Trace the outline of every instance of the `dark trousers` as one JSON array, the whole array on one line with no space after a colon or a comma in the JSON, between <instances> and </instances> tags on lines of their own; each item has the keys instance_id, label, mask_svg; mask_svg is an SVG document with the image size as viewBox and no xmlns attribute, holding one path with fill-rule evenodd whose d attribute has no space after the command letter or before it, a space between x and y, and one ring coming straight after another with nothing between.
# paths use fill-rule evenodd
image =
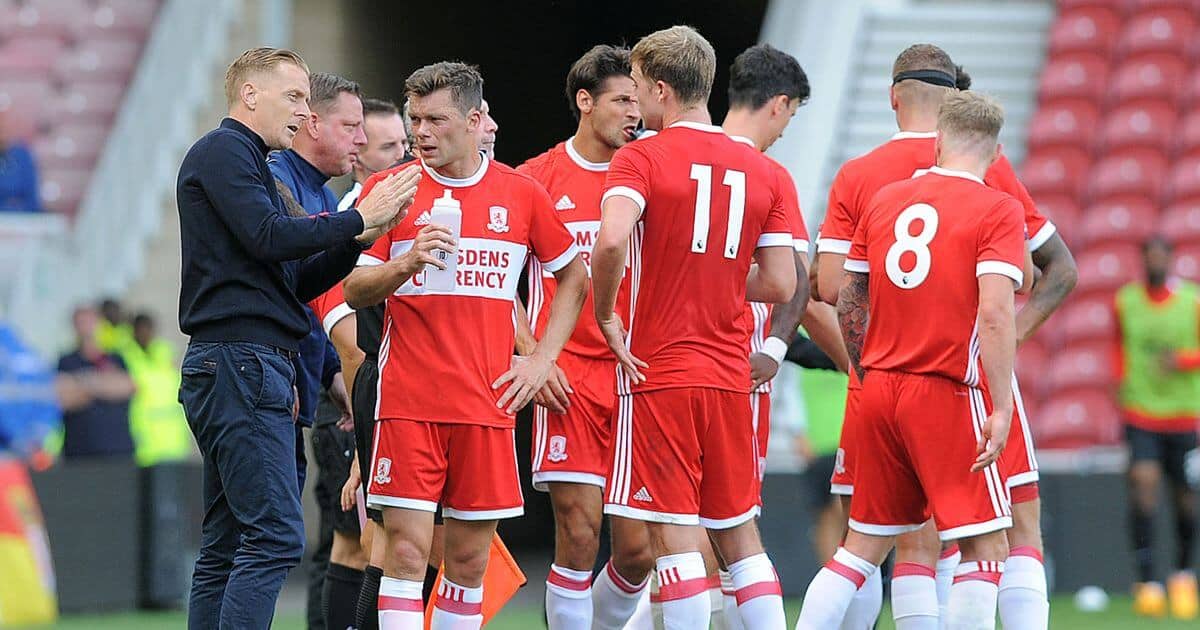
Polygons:
<instances>
[{"instance_id":1,"label":"dark trousers","mask_svg":"<svg viewBox=\"0 0 1200 630\"><path fill-rule=\"evenodd\" d=\"M341 411L329 398L327 393L322 392L317 411L316 425L309 431L318 472L313 492L319 509L319 533L315 548L311 549L311 560L309 564L307 614L307 630L326 630L322 598L326 574L329 567L334 531L359 537L358 510L342 511L340 503L341 491L349 476L349 469L353 461L355 442L354 434L343 431L334 424L341 415Z\"/></svg>"},{"instance_id":2,"label":"dark trousers","mask_svg":"<svg viewBox=\"0 0 1200 630\"><path fill-rule=\"evenodd\" d=\"M290 359L269 346L247 343L191 343L183 359L180 398L204 461L204 513L200 553L194 569L189 605L189 630L226 629L269 629L278 596L289 569L301 561L304 537L298 470L297 428L292 419L294 372Z\"/></svg>"}]
</instances>

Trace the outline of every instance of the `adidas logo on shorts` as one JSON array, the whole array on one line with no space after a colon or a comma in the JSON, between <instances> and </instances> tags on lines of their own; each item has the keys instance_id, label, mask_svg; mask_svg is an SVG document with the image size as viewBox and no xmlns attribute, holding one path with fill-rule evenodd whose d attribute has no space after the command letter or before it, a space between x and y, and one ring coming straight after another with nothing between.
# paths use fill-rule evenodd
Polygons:
<instances>
[{"instance_id":1,"label":"adidas logo on shorts","mask_svg":"<svg viewBox=\"0 0 1200 630\"><path fill-rule=\"evenodd\" d=\"M635 500L648 503L653 501L653 500L646 487L642 486L633 496Z\"/></svg>"},{"instance_id":2,"label":"adidas logo on shorts","mask_svg":"<svg viewBox=\"0 0 1200 630\"><path fill-rule=\"evenodd\" d=\"M556 203L555 206L556 210L561 211L569 210L577 207L567 195L563 195Z\"/></svg>"},{"instance_id":3,"label":"adidas logo on shorts","mask_svg":"<svg viewBox=\"0 0 1200 630\"><path fill-rule=\"evenodd\" d=\"M428 211L424 211L414 222L414 226L422 226L429 225L431 221L431 213Z\"/></svg>"}]
</instances>

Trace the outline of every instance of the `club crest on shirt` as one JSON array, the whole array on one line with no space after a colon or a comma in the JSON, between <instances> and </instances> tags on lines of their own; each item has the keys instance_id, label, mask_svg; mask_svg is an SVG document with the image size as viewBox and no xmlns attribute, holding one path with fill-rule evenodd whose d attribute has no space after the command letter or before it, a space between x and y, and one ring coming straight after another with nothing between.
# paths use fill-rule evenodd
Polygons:
<instances>
[{"instance_id":1,"label":"club crest on shirt","mask_svg":"<svg viewBox=\"0 0 1200 630\"><path fill-rule=\"evenodd\" d=\"M509 231L508 220L508 209L502 206L490 206L489 211L490 221L486 228L497 233L505 233Z\"/></svg>"},{"instance_id":2,"label":"club crest on shirt","mask_svg":"<svg viewBox=\"0 0 1200 630\"><path fill-rule=\"evenodd\" d=\"M557 463L567 460L568 456L566 452L566 436L556 435L550 437L549 446L549 451L546 458L551 462Z\"/></svg>"},{"instance_id":3,"label":"club crest on shirt","mask_svg":"<svg viewBox=\"0 0 1200 630\"><path fill-rule=\"evenodd\" d=\"M391 479L390 475L391 461L389 458L380 458L377 463L376 472L374 478L375 484L384 485L390 483Z\"/></svg>"}]
</instances>

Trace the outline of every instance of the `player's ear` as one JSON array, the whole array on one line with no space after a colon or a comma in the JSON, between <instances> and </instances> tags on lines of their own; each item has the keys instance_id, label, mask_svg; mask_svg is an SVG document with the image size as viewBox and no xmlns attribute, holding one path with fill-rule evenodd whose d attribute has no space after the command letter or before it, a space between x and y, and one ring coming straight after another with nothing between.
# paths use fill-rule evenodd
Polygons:
<instances>
[{"instance_id":1,"label":"player's ear","mask_svg":"<svg viewBox=\"0 0 1200 630\"><path fill-rule=\"evenodd\" d=\"M242 83L239 93L240 99L247 108L253 111L256 107L257 103L258 90L251 82Z\"/></svg>"},{"instance_id":2,"label":"player's ear","mask_svg":"<svg viewBox=\"0 0 1200 630\"><path fill-rule=\"evenodd\" d=\"M483 118L480 109L476 108L472 108L467 114L466 119L468 130L472 132L475 132L483 122Z\"/></svg>"},{"instance_id":3,"label":"player's ear","mask_svg":"<svg viewBox=\"0 0 1200 630\"><path fill-rule=\"evenodd\" d=\"M660 103L666 100L667 93L670 88L664 81L659 80L655 82L655 96Z\"/></svg>"},{"instance_id":4,"label":"player's ear","mask_svg":"<svg viewBox=\"0 0 1200 630\"><path fill-rule=\"evenodd\" d=\"M897 111L899 104L897 96L896 97L895 87L894 85L889 88L889 96L890 106L893 111Z\"/></svg>"},{"instance_id":5,"label":"player's ear","mask_svg":"<svg viewBox=\"0 0 1200 630\"><path fill-rule=\"evenodd\" d=\"M316 140L319 135L318 129L319 119L319 113L310 110L309 114L305 119L304 124L304 128L312 139Z\"/></svg>"},{"instance_id":6,"label":"player's ear","mask_svg":"<svg viewBox=\"0 0 1200 630\"><path fill-rule=\"evenodd\" d=\"M790 99L786 94L778 94L771 99L771 112L773 116L787 116L789 111Z\"/></svg>"},{"instance_id":7,"label":"player's ear","mask_svg":"<svg viewBox=\"0 0 1200 630\"><path fill-rule=\"evenodd\" d=\"M576 106L581 113L586 113L590 114L594 105L593 96L586 90L581 88L576 93L575 98Z\"/></svg>"}]
</instances>

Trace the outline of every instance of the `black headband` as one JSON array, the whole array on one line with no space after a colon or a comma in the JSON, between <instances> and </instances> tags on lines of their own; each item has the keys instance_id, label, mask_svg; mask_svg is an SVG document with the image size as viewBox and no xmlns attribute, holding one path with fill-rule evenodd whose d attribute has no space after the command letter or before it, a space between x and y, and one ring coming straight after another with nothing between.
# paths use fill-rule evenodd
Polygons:
<instances>
[{"instance_id":1,"label":"black headband","mask_svg":"<svg viewBox=\"0 0 1200 630\"><path fill-rule=\"evenodd\" d=\"M925 69L927 70L916 70L897 73L893 78L893 85L905 80L913 79L930 84L945 87L952 88L956 87L956 78L952 75L940 70Z\"/></svg>"}]
</instances>

